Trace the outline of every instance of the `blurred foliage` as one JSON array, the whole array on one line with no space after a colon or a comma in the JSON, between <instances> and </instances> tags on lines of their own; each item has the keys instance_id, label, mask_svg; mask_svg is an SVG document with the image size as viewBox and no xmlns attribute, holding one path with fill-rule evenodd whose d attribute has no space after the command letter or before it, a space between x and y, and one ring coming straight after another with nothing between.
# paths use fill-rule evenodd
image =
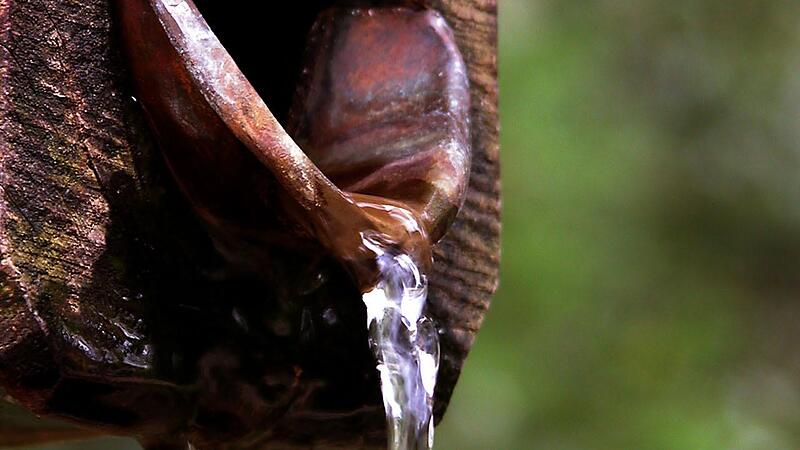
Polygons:
<instances>
[{"instance_id":1,"label":"blurred foliage","mask_svg":"<svg viewBox=\"0 0 800 450\"><path fill-rule=\"evenodd\" d=\"M793 0L597 0L500 0L500 74L504 215L502 285L465 369L448 415L437 433L437 450L615 449L658 450L787 450L800 448L800 303L800 125L800 2ZM94 448L123 450L122 444L105 442ZM82 445L47 449L90 449Z\"/></svg>"},{"instance_id":2,"label":"blurred foliage","mask_svg":"<svg viewBox=\"0 0 800 450\"><path fill-rule=\"evenodd\" d=\"M800 78L796 73L800 57L800 2L777 0L607 0L591 2L555 0L502 0L500 20L500 76L504 202L504 249L500 289L461 379L450 411L438 433L438 449L603 449L772 450L800 448L800 307L796 300L800 286Z\"/></svg>"}]
</instances>

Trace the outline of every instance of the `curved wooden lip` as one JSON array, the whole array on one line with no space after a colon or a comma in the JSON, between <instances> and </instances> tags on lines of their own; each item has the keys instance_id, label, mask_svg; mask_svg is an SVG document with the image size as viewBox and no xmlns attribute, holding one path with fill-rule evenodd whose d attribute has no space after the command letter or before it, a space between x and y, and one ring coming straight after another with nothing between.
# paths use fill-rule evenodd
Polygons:
<instances>
[{"instance_id":1,"label":"curved wooden lip","mask_svg":"<svg viewBox=\"0 0 800 450\"><path fill-rule=\"evenodd\" d=\"M274 175L304 210L344 205L355 205L354 201L330 181L314 164L282 127L216 36L191 0L150 0L150 4L193 81L209 104L233 133Z\"/></svg>"},{"instance_id":2,"label":"curved wooden lip","mask_svg":"<svg viewBox=\"0 0 800 450\"><path fill-rule=\"evenodd\" d=\"M392 244L411 254L424 269L431 264L431 238L438 240L443 234L442 223L448 223L453 217L431 220L429 212L385 197L375 197L341 191L312 161L282 127L226 50L191 0L119 0L118 7L128 16L152 15L164 32L167 41L139 36L144 42L132 42L139 49L156 48L168 41L179 73L170 74L188 82L190 90L194 90L225 126L220 137L229 134L243 145L268 169L290 197L289 214L348 268L362 288L367 288L374 278L373 257L363 245L362 233L373 230L387 236ZM457 175L456 180L441 180L441 184L454 185L452 207L442 212L450 217L463 200L469 175L468 164L466 171ZM443 23L435 23L434 27L440 34ZM408 213L395 214L400 209ZM180 109L180 99L175 104Z\"/></svg>"},{"instance_id":3,"label":"curved wooden lip","mask_svg":"<svg viewBox=\"0 0 800 450\"><path fill-rule=\"evenodd\" d=\"M348 192L368 193L401 201L416 211L433 242L438 242L449 228L465 199L471 166L469 82L465 63L456 43L454 33L436 10L390 6L375 8L330 8L319 14L307 40L305 66L298 82L293 104L286 125L296 140L323 172L338 186Z\"/></svg>"},{"instance_id":4,"label":"curved wooden lip","mask_svg":"<svg viewBox=\"0 0 800 450\"><path fill-rule=\"evenodd\" d=\"M379 215L375 215L375 204L407 210L402 216L416 218L415 212L405 205L387 200L343 192L325 176L282 127L218 39L191 0L146 0L151 8L178 56L191 82L233 135L270 171L289 194L297 207L292 212L312 234L353 272L357 282L365 289L374 276L371 269L362 267L370 258L362 244L361 233L368 230L377 230L389 235L403 247L408 247L422 265L429 265L430 252L428 243L426 231L419 224L419 220L410 220L404 223L391 223L396 214L383 214L384 208L377 208ZM123 8L130 7L125 1Z\"/></svg>"}]
</instances>

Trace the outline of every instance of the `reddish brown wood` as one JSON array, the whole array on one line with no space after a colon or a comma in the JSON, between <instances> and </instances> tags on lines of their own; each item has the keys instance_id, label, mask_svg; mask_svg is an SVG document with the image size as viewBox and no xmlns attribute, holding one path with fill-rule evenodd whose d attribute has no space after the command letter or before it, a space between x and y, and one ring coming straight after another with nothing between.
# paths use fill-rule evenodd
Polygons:
<instances>
[{"instance_id":1,"label":"reddish brown wood","mask_svg":"<svg viewBox=\"0 0 800 450\"><path fill-rule=\"evenodd\" d=\"M125 331L146 334L155 332L136 320L154 315L154 303L146 300L154 291L172 299L204 295L189 288L214 265L207 241L162 165L131 94L111 26L109 6L104 0L88 0L78 3L61 0L0 0L0 257L0 330L10 330L0 334L0 382L13 396L30 408L45 414L70 414L69 406L79 403L69 392L93 392L113 386L113 396L142 404L170 405L181 400L172 390L156 384L144 390L133 386L134 367L117 357L118 352L91 356L80 350L82 331L87 324L104 332L93 336L92 346L123 350L126 345ZM442 371L437 392L437 413L442 415L496 285L499 244L499 187L496 98L496 4L492 1L441 1L431 3L450 23L467 64L471 83L473 164L466 202L447 237L437 246L431 296L436 316L444 326ZM284 439L298 439L289 432L302 427L310 431L303 439L334 432L315 417L297 417L297 426L282 429ZM168 433L174 427L167 418L155 416L136 425L151 434ZM380 434L359 438L362 445L380 442ZM341 428L373 429L356 420Z\"/></svg>"},{"instance_id":2,"label":"reddish brown wood","mask_svg":"<svg viewBox=\"0 0 800 450\"><path fill-rule=\"evenodd\" d=\"M398 201L417 212L432 241L437 242L448 229L463 201L469 176L471 157L468 116L470 103L465 65L449 28L440 15L432 10L419 11L409 8L341 8L328 10L316 22L310 34L305 65L293 107L289 114L288 129L294 138L326 176L344 190Z\"/></svg>"},{"instance_id":3,"label":"reddish brown wood","mask_svg":"<svg viewBox=\"0 0 800 450\"><path fill-rule=\"evenodd\" d=\"M191 2L173 4L159 0L128 0L116 3L122 39L137 93L174 176L229 261L256 269L274 260L270 250L277 243L309 238L340 260L367 290L375 277L371 253L362 246L362 232L378 231L426 266L430 263L429 241L438 241L449 226L464 198L469 172L470 156L466 67L445 21L434 11L405 8L334 8L323 14L310 33L309 55L295 108L288 117L311 160L286 133ZM407 212L410 220L398 220L396 214L382 213L384 207Z\"/></svg>"}]
</instances>

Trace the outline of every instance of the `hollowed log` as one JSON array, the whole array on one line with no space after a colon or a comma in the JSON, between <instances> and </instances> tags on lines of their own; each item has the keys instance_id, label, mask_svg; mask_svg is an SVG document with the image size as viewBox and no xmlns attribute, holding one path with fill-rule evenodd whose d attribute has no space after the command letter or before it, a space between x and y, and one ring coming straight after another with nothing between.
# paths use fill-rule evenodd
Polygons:
<instances>
[{"instance_id":1,"label":"hollowed log","mask_svg":"<svg viewBox=\"0 0 800 450\"><path fill-rule=\"evenodd\" d=\"M38 414L73 420L108 432L154 436L186 431L178 416L192 416L194 423L224 439L232 436L300 444L381 446L383 425L377 384L364 333L340 325L363 323L357 304L329 300L354 298L352 283L328 283L299 303L282 301L283 292L298 289L230 273L170 175L136 103L107 1L0 0L0 313L0 385L19 402ZM496 101L496 6L494 1L435 1L423 6L439 10L453 29L468 69L472 96L471 127L473 161L466 201L448 234L435 248L430 298L433 315L442 327L442 367L436 394L436 416L441 417L496 286L499 245L499 182ZM288 2L222 9L210 1L199 5L223 42L279 118L287 111L302 59L304 41L315 16L331 2ZM302 260L276 268L287 274L283 279L311 289L320 272L329 279L348 279L337 265L324 257L318 261ZM256 46L237 46L235 29L261 25L264 53L286 62L277 70L264 71ZM243 381L239 388L196 384L196 373L204 371ZM212 407L183 412L201 390ZM243 403L262 422L253 423L239 413ZM328 410L350 411L335 417L318 413L320 403ZM328 379L330 390L304 381ZM265 436L253 436L247 429L265 429ZM259 368L258 372L241 374L241 368ZM289 28L293 35L278 35L277 30ZM250 317L265 318L262 323L248 323ZM249 395L247 390L256 384L261 391ZM306 411L288 407L306 404Z\"/></svg>"}]
</instances>

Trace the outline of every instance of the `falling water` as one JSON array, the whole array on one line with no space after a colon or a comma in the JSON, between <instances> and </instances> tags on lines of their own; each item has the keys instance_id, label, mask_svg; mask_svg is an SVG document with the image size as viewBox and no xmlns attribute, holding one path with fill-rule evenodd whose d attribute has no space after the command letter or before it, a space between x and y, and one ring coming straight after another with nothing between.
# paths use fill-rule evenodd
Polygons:
<instances>
[{"instance_id":1,"label":"falling water","mask_svg":"<svg viewBox=\"0 0 800 450\"><path fill-rule=\"evenodd\" d=\"M387 421L390 450L430 450L433 446L434 430L432 410L434 389L439 363L439 343L436 328L431 320L423 315L427 294L427 280L409 255L392 250L376 235L362 234L364 245L375 253L380 276L374 288L362 296L366 307L370 346L376 358Z\"/></svg>"}]
</instances>

